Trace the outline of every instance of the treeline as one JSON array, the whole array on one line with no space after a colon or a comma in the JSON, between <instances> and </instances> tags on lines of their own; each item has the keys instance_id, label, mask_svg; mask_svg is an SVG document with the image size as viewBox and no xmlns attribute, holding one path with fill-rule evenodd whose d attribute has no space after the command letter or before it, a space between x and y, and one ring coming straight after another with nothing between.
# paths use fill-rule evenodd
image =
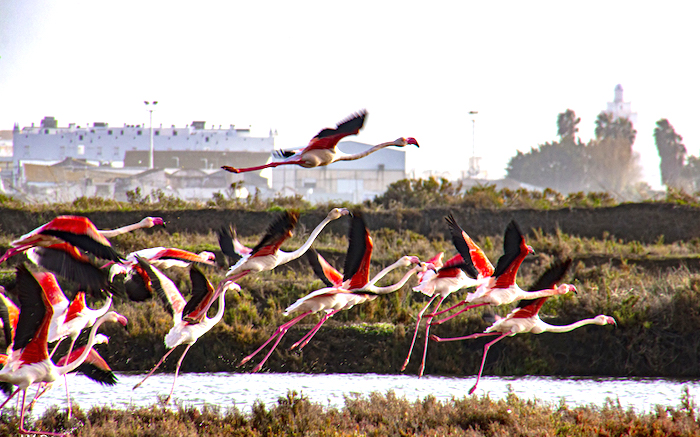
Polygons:
<instances>
[{"instance_id":1,"label":"treeline","mask_svg":"<svg viewBox=\"0 0 700 437\"><path fill-rule=\"evenodd\" d=\"M611 113L601 112L595 120L595 137L586 144L577 135L581 119L570 108L558 115L557 124L558 140L539 145L524 153L519 151L510 160L506 169L508 178L543 188L547 188L564 193L598 191L610 192L617 200L635 201L647 200L649 196L649 185L640 182L639 156L632 150L637 134L630 120L623 118L614 118ZM654 139L660 158L661 182L681 197L700 191L700 158L688 155L682 136L678 134L667 119L661 119L655 124Z\"/></svg>"}]
</instances>

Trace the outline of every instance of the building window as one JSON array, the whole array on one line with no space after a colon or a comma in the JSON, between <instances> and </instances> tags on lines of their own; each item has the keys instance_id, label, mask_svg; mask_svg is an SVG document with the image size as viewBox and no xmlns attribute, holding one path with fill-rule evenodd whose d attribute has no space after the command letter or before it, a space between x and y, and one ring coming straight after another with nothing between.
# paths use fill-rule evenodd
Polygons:
<instances>
[{"instance_id":1,"label":"building window","mask_svg":"<svg viewBox=\"0 0 700 437\"><path fill-rule=\"evenodd\" d=\"M81 144L77 146L77 154L82 156L83 155L85 154L85 146Z\"/></svg>"},{"instance_id":2,"label":"building window","mask_svg":"<svg viewBox=\"0 0 700 437\"><path fill-rule=\"evenodd\" d=\"M102 147L97 147L97 156L102 156Z\"/></svg>"},{"instance_id":3,"label":"building window","mask_svg":"<svg viewBox=\"0 0 700 437\"><path fill-rule=\"evenodd\" d=\"M113 133L113 131L112 130L108 130L108 135L112 135Z\"/></svg>"},{"instance_id":4,"label":"building window","mask_svg":"<svg viewBox=\"0 0 700 437\"><path fill-rule=\"evenodd\" d=\"M44 132L45 134L49 134L49 129L45 129Z\"/></svg>"},{"instance_id":5,"label":"building window","mask_svg":"<svg viewBox=\"0 0 700 437\"><path fill-rule=\"evenodd\" d=\"M209 137L205 137L205 142L209 142Z\"/></svg>"},{"instance_id":6,"label":"building window","mask_svg":"<svg viewBox=\"0 0 700 437\"><path fill-rule=\"evenodd\" d=\"M178 135L177 130L174 129L173 132L173 136L177 136Z\"/></svg>"},{"instance_id":7,"label":"building window","mask_svg":"<svg viewBox=\"0 0 700 437\"><path fill-rule=\"evenodd\" d=\"M81 140L83 140L83 135L79 135L79 140L83 141Z\"/></svg>"},{"instance_id":8,"label":"building window","mask_svg":"<svg viewBox=\"0 0 700 437\"><path fill-rule=\"evenodd\" d=\"M159 136L159 130L156 130L154 133L154 135Z\"/></svg>"},{"instance_id":9,"label":"building window","mask_svg":"<svg viewBox=\"0 0 700 437\"><path fill-rule=\"evenodd\" d=\"M137 135L142 135L142 131L140 130L138 130L137 133Z\"/></svg>"},{"instance_id":10,"label":"building window","mask_svg":"<svg viewBox=\"0 0 700 437\"><path fill-rule=\"evenodd\" d=\"M124 130L121 130L120 133L120 135L124 135Z\"/></svg>"}]
</instances>

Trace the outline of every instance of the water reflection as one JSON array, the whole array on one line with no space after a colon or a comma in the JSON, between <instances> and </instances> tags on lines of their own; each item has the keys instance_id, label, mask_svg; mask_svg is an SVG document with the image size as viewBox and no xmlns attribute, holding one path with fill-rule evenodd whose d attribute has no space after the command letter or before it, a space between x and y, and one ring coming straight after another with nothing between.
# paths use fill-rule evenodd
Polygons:
<instances>
[{"instance_id":1,"label":"water reflection","mask_svg":"<svg viewBox=\"0 0 700 437\"><path fill-rule=\"evenodd\" d=\"M474 377L453 377L363 374L319 374L273 373L251 374L229 373L190 373L180 375L174 395L176 401L195 406L216 405L225 408L234 406L248 413L257 399L270 407L290 390L302 393L312 401L331 407L343 407L345 395L366 395L375 391L382 393L393 390L398 396L413 400L432 395L441 400L465 397L475 381ZM594 404L602 407L608 398L620 403L623 407L645 412L653 411L655 405L678 407L684 386L688 386L691 395L696 397L700 391L700 382L663 379L573 378L529 377L482 377L475 395L487 395L494 399L503 399L511 391L519 397L557 405L562 401L571 406ZM131 390L143 375L118 374L119 382L115 387L103 387L78 375L69 376L70 395L84 409L100 405L122 408L130 406L148 406L156 403L159 395L168 395L172 381L172 374L156 374L136 390ZM51 405L65 406L65 389L56 387L37 403L35 414L40 414Z\"/></svg>"}]
</instances>

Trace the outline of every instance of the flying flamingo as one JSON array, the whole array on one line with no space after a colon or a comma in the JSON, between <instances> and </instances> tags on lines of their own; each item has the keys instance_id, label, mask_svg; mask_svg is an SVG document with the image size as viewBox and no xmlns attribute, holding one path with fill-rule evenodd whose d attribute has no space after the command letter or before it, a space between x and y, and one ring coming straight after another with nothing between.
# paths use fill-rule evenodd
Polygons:
<instances>
[{"instance_id":1,"label":"flying flamingo","mask_svg":"<svg viewBox=\"0 0 700 437\"><path fill-rule=\"evenodd\" d=\"M373 243L363 219L359 214L353 214L350 227L348 251L346 257L343 277L315 252L310 256L315 271L329 287L317 290L301 298L284 310L285 317L297 312L301 314L279 326L269 338L255 351L241 360L238 366L245 364L262 350L276 337L277 339L270 350L260 363L253 368L252 372L259 371L275 349L289 328L307 316L322 311L326 312L319 322L301 339L289 349L303 348L321 327L325 321L340 311L349 309L356 305L376 299L378 295L391 293L401 288L409 278L420 270L424 270L426 266L417 266L406 273L400 281L390 286L376 288L375 283L393 269L420 262L417 257L406 256L384 269L371 280L369 278L369 270Z\"/></svg>"},{"instance_id":2,"label":"flying flamingo","mask_svg":"<svg viewBox=\"0 0 700 437\"><path fill-rule=\"evenodd\" d=\"M478 286L494 273L494 268L481 249L456 222L451 214L446 218L452 237L453 243L460 253L453 257L434 273L429 271L424 274L419 285L414 287L414 291L419 291L428 296L433 296L418 314L412 342L406 359L400 371L405 370L409 362L416 339L420 323L423 315L436 299L440 297L433 312L437 311L443 302L450 294L463 288ZM425 331L425 341L422 361L419 370L419 378L424 373L432 314L427 316L427 321ZM441 264L440 253L434 260Z\"/></svg>"},{"instance_id":3,"label":"flying flamingo","mask_svg":"<svg viewBox=\"0 0 700 437\"><path fill-rule=\"evenodd\" d=\"M84 375L90 379L102 385L112 386L116 384L117 380L116 376L106 362L94 348L90 348L87 358L74 372ZM71 363L81 356L87 345L83 345L70 353L60 358L56 365L60 367ZM27 408L31 412L36 401L50 389L54 387L53 383L45 385L41 388L42 383L39 390ZM64 375L64 383L66 390L66 394L68 405L68 417L71 418L71 402L67 382L67 375ZM98 333L95 338L95 344L104 344L108 343L108 337Z\"/></svg>"},{"instance_id":4,"label":"flying flamingo","mask_svg":"<svg viewBox=\"0 0 700 437\"><path fill-rule=\"evenodd\" d=\"M570 284L563 284L553 289L549 288L537 291L524 291L516 284L516 274L525 257L535 251L527 244L518 224L513 219L507 226L504 237L504 253L499 259L492 276L486 278L485 282L478 286L474 293L468 293L463 301L447 309L432 314L431 317L444 313L460 306L468 305L460 311L448 317L430 324L434 325L441 324L463 312L476 307L487 305L497 306L511 303L521 299L531 299L548 296L565 294L571 291L576 292L576 288ZM464 250L462 245L455 245L463 256L470 256Z\"/></svg>"},{"instance_id":5,"label":"flying flamingo","mask_svg":"<svg viewBox=\"0 0 700 437\"><path fill-rule=\"evenodd\" d=\"M234 237L227 236L224 229L220 234L219 238L222 251L229 256L241 256L238 262L230 268L223 282L235 281L250 273L271 270L278 266L298 258L304 254L311 246L313 242L327 224L349 213L346 208L334 208L328 214L325 219L318 224L301 247L292 252L284 252L279 249L284 242L292 236L292 231L296 225L298 218L298 211L287 211L271 223L261 241L252 249L245 247Z\"/></svg>"},{"instance_id":6,"label":"flying flamingo","mask_svg":"<svg viewBox=\"0 0 700 437\"><path fill-rule=\"evenodd\" d=\"M549 325L541 320L538 313L542 306L549 296L539 298L522 300L516 308L504 318L499 318L482 333L478 333L463 337L451 338L441 338L431 334L431 340L441 342L471 339L498 334L497 338L485 344L481 364L476 382L469 392L470 395L475 391L482 374L487 353L492 345L506 337L529 332L535 334L546 332L560 333L571 331L585 325L594 324L599 325L616 324L615 318L604 315L599 315L594 318L581 320L572 324L560 326ZM570 259L564 262L557 262L548 270L542 276L532 288L534 290L546 288L554 289L557 283L561 279L571 263Z\"/></svg>"},{"instance_id":7,"label":"flying flamingo","mask_svg":"<svg viewBox=\"0 0 700 437\"><path fill-rule=\"evenodd\" d=\"M89 291L94 297L102 297L104 290L112 290L108 273L99 267L81 250L69 243L59 243L44 247L31 247L26 254L28 259L36 265L78 284L80 288Z\"/></svg>"},{"instance_id":8,"label":"flying flamingo","mask_svg":"<svg viewBox=\"0 0 700 437\"><path fill-rule=\"evenodd\" d=\"M173 316L173 326L165 337L165 345L169 350L141 381L132 388L135 389L145 382L175 349L178 345L183 344L187 345L177 363L171 391L164 402L169 403L172 396L180 367L185 356L197 339L207 332L223 318L225 303L224 299L226 290L233 290L240 291L238 284L231 282L227 283L222 292L218 294L218 309L214 317L209 319L206 315L208 310L216 298L214 288L200 270L193 266L190 269L190 277L192 284L191 299L186 302L173 282L165 275L142 258L137 257L138 264L147 274L149 280L147 284L151 291L161 297L167 309Z\"/></svg>"},{"instance_id":9,"label":"flying flamingo","mask_svg":"<svg viewBox=\"0 0 700 437\"><path fill-rule=\"evenodd\" d=\"M80 216L60 216L24 235L11 243L11 247L0 259L0 264L11 256L37 246L46 247L60 243L67 243L103 259L118 262L121 258L113 249L107 239L140 228L148 228L157 225L164 225L163 219L159 217L147 217L137 223L112 230L98 230L88 218Z\"/></svg>"},{"instance_id":10,"label":"flying flamingo","mask_svg":"<svg viewBox=\"0 0 700 437\"><path fill-rule=\"evenodd\" d=\"M197 254L192 252L174 247L152 247L127 254L124 262L120 264L113 263L110 268L109 273L110 282L114 289L120 290L123 283L123 291L130 300L136 302L142 302L151 298L151 293L146 285L148 281L148 275L139 265L136 259L137 256L147 261L154 267L161 270L165 270L174 267L186 267L195 262L213 266L217 256L210 252L204 251Z\"/></svg>"},{"instance_id":11,"label":"flying flamingo","mask_svg":"<svg viewBox=\"0 0 700 437\"><path fill-rule=\"evenodd\" d=\"M399 138L393 141L378 144L363 152L356 154L346 154L338 150L336 146L341 139L347 136L358 134L364 123L367 114L364 110L352 115L338 124L335 129L327 128L320 131L309 143L305 148L297 150L278 150L274 154L286 159L282 161L272 162L259 166L239 169L229 166L221 166L229 172L238 173L261 170L267 168L272 168L282 165L294 164L306 168L325 166L337 161L357 160L386 147L393 146L403 147L409 144L420 147L414 138Z\"/></svg>"},{"instance_id":12,"label":"flying flamingo","mask_svg":"<svg viewBox=\"0 0 700 437\"><path fill-rule=\"evenodd\" d=\"M6 350L11 348L15 332L19 317L19 309L12 300L6 296L4 287L0 286L0 326L2 326L4 335Z\"/></svg>"},{"instance_id":13,"label":"flying flamingo","mask_svg":"<svg viewBox=\"0 0 700 437\"><path fill-rule=\"evenodd\" d=\"M0 372L0 381L8 382L19 387L0 405L1 410L19 391L23 391L20 421L20 434L40 434L62 436L66 434L44 432L28 431L24 429L26 390L32 383L45 382L49 383L54 381L62 375L74 370L87 358L90 348L95 344L96 331L103 322L118 322L125 326L127 322L126 318L114 312L109 312L99 319L92 327L88 340L88 348L73 362L64 366L56 366L48 357L47 339L49 328L53 313L53 308L40 284L32 274L23 266L19 266L17 272L17 284L20 302L20 315L14 342L14 350L7 363Z\"/></svg>"}]
</instances>

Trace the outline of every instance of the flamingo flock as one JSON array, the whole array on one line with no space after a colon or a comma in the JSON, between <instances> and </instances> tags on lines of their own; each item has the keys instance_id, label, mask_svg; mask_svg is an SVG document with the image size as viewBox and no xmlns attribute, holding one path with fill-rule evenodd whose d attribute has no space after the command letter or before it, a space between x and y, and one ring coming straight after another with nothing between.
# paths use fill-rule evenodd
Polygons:
<instances>
[{"instance_id":1,"label":"flamingo flock","mask_svg":"<svg viewBox=\"0 0 700 437\"><path fill-rule=\"evenodd\" d=\"M337 313L401 290L414 275L417 281L412 289L429 297L427 304L417 313L413 336L401 372L407 369L422 323L425 319L423 353L418 375L424 375L429 341L437 343L497 336L484 346L482 360L471 394L478 386L490 347L504 338L524 333L567 332L588 324L616 325L614 318L603 315L562 326L548 325L538 315L546 299L578 291L573 285L561 283L572 260L557 261L526 291L515 282L522 261L533 252L516 221L511 221L505 229L502 254L495 266L450 213L445 219L456 253L446 261L443 251L423 263L416 255L406 255L371 276L371 260L374 244L362 212L333 207L299 248L289 253L280 249L292 236L299 218L298 211L283 211L268 226L258 244L250 248L241 243L234 228L227 224L218 231L218 245L231 264L216 287L196 265L218 267L212 252L192 253L179 248L152 247L121 255L108 239L129 232L165 225L164 219L154 216L114 230L99 230L89 219L79 216L60 216L11 242L0 263L24 252L27 260L17 265L15 287L0 291L0 319L7 349L0 357L0 388L8 395L0 409L21 392L18 408L21 434L65 435L24 429L25 412L62 376L77 370L100 384L117 384L115 374L93 346L110 340L97 330L106 322L128 325L125 317L109 309L115 299L139 302L156 299L172 317L173 326L164 337L166 352L133 390L144 384L178 346L183 345L166 403L172 399L181 365L191 347L224 317L226 292L241 293L239 279L271 270L303 256L324 286L301 297L282 311L289 320L279 325L259 347L239 361L238 366L244 366L272 343L267 353L250 371L259 372L292 327L307 317L319 313L318 322L288 349L302 350L329 319ZM306 168L332 164L336 161L358 159L387 146L419 145L413 137L377 145L358 155L345 155L335 147L346 136L358 134L366 119L367 111L360 111L332 128L323 129L301 150L277 152L284 160L250 168L223 167L236 173L294 164ZM483 332L452 338L443 338L430 334L430 328L477 307L495 307L520 302L506 317L494 316L493 324ZM311 246L327 225L348 215L348 245L341 274ZM189 268L189 300L178 287L169 273L172 268ZM448 295L470 289L456 306L439 310ZM406 269L399 281L383 286L378 285L392 270ZM77 284L79 291L69 298L61 288L60 279ZM56 358L59 343L70 338L67 354ZM94 310L87 306L86 296L104 302ZM27 404L26 392L32 385L38 388L33 400ZM84 331L89 330L88 343L75 346ZM71 413L70 394L65 383L69 418ZM462 307L459 311L437 321L438 316ZM212 318L207 313L216 302L218 309Z\"/></svg>"}]
</instances>

